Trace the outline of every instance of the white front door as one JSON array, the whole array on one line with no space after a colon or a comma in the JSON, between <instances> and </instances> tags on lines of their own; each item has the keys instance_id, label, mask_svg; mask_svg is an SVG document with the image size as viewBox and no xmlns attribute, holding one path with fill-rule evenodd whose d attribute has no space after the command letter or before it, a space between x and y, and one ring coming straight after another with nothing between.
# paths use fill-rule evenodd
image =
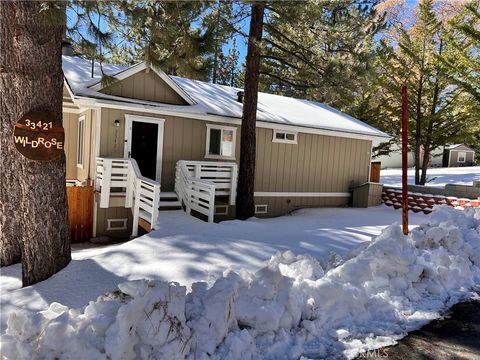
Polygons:
<instances>
[{"instance_id":1,"label":"white front door","mask_svg":"<svg viewBox=\"0 0 480 360\"><path fill-rule=\"evenodd\" d=\"M164 119L132 115L127 114L125 117L126 118L124 156L127 158L134 158L136 161L143 176L160 182L161 178L163 147Z\"/></svg>"}]
</instances>

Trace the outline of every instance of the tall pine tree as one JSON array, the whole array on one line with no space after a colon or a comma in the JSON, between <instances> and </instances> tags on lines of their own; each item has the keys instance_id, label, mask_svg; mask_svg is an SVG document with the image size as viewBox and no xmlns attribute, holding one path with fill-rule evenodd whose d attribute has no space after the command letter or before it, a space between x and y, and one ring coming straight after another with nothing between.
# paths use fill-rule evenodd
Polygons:
<instances>
[{"instance_id":1,"label":"tall pine tree","mask_svg":"<svg viewBox=\"0 0 480 360\"><path fill-rule=\"evenodd\" d=\"M13 140L13 129L16 121L33 110L52 114L54 127L62 127L62 101L63 75L61 65L61 52L62 36L64 32L65 9L54 3L45 4L35 1L25 1L11 2L0 2L0 66L2 70L0 80L0 139L2 171L0 173L0 265L8 265L21 259L23 285L27 286L46 279L67 265L71 258L67 214L65 154L52 161L36 161L26 158L16 150ZM62 14L59 22L51 22L47 15L49 10Z\"/></svg>"},{"instance_id":2,"label":"tall pine tree","mask_svg":"<svg viewBox=\"0 0 480 360\"><path fill-rule=\"evenodd\" d=\"M424 185L427 180L427 170L432 150L447 144L467 141L471 135L471 125L475 120L474 116L476 107L470 95L457 86L453 86L443 71L438 60L448 50L444 38L444 23L439 19L432 0L422 0L418 6L417 16L414 20L412 26L406 29L402 26L396 27L393 37L384 39L378 52L377 70L378 74L377 81L370 91L375 92L372 104L376 101L378 125L385 131L399 139L400 135L400 102L401 86L407 85L409 93L409 128L410 148L415 152L415 183Z\"/></svg>"},{"instance_id":3,"label":"tall pine tree","mask_svg":"<svg viewBox=\"0 0 480 360\"><path fill-rule=\"evenodd\" d=\"M254 193L255 171L256 143L256 123L260 64L260 58L262 35L264 22L265 2L254 2L251 6L250 28L249 33L245 77L244 98L241 133L240 164L239 169L236 208L236 215L238 219L244 220L254 216Z\"/></svg>"},{"instance_id":4,"label":"tall pine tree","mask_svg":"<svg viewBox=\"0 0 480 360\"><path fill-rule=\"evenodd\" d=\"M112 51L115 58L124 62L134 62L142 60L159 67L170 75L178 75L196 79L207 79L211 77L212 57L215 53L215 48L221 48L223 44L216 28L222 24L219 11L209 8L209 2L205 1L175 2L165 1L129 0L117 2L115 11L110 19L110 26L115 28L115 33L123 45L117 47L118 41Z\"/></svg>"},{"instance_id":5,"label":"tall pine tree","mask_svg":"<svg viewBox=\"0 0 480 360\"><path fill-rule=\"evenodd\" d=\"M300 7L296 1L284 2L272 2L267 8L269 16L268 22L265 26L265 36L262 66L261 70L263 89L287 95L317 100L348 111L358 94L363 91L364 80L371 68L371 54L370 49L373 37L382 28L383 20L375 11L374 6L375 2L352 0L334 2L330 1L313 0L305 2Z\"/></svg>"}]
</instances>

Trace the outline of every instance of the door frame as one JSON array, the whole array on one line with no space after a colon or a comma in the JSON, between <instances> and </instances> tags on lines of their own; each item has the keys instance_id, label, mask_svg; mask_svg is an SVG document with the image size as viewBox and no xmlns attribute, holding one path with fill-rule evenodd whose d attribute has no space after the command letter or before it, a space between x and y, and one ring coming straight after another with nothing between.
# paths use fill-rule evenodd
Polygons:
<instances>
[{"instance_id":1,"label":"door frame","mask_svg":"<svg viewBox=\"0 0 480 360\"><path fill-rule=\"evenodd\" d=\"M129 114L125 114L125 131L124 154L124 158L132 158L128 155L131 153L132 135L132 124L134 121L138 122L158 124L157 150L156 165L156 181L160 182L161 179L162 169L164 130L164 125L165 119L152 117L142 116Z\"/></svg>"}]
</instances>

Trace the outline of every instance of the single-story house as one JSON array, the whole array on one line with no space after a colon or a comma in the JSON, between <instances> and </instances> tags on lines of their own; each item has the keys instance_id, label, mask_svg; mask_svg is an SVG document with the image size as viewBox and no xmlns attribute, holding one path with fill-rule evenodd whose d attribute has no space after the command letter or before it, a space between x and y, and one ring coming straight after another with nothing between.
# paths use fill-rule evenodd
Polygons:
<instances>
[{"instance_id":1,"label":"single-story house","mask_svg":"<svg viewBox=\"0 0 480 360\"><path fill-rule=\"evenodd\" d=\"M397 145L393 145L388 155L381 155L373 157L373 161L381 162L381 169L394 168L402 168L402 159L401 146ZM428 166L431 167L443 167L443 153L444 155L443 147L439 147L432 150ZM407 167L415 167L415 154L413 151L409 151L407 155ZM423 157L423 151L421 151L420 156Z\"/></svg>"},{"instance_id":2,"label":"single-story house","mask_svg":"<svg viewBox=\"0 0 480 360\"><path fill-rule=\"evenodd\" d=\"M238 165L239 161L242 106L241 89L168 75L157 68L141 63L128 67L104 64L101 69L99 64L77 56L63 56L63 68L65 79L63 102L67 178L69 183L78 186L93 186L95 190L93 209L93 235L124 236L128 234L137 235L137 227L154 227L159 208L181 207L209 221L234 216ZM348 115L321 103L269 94L260 92L258 101L257 122L257 145L255 187L256 216L277 216L301 207L343 206L349 203L353 187L369 181L372 141L388 140L388 135ZM113 83L102 83L101 71L116 79Z\"/></svg>"},{"instance_id":3,"label":"single-story house","mask_svg":"<svg viewBox=\"0 0 480 360\"><path fill-rule=\"evenodd\" d=\"M445 147L443 157L443 167L452 167L471 166L475 165L475 151L471 148L463 144L456 144Z\"/></svg>"}]
</instances>

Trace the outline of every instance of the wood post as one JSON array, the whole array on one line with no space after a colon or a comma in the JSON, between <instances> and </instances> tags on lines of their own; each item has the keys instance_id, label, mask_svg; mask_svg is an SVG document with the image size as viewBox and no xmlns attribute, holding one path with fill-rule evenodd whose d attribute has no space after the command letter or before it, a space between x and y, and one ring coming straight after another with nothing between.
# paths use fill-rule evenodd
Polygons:
<instances>
[{"instance_id":1,"label":"wood post","mask_svg":"<svg viewBox=\"0 0 480 360\"><path fill-rule=\"evenodd\" d=\"M135 195L133 211L133 218L132 233L132 237L134 237L138 235L139 212L140 205L140 201L141 181L137 179L136 178L135 185Z\"/></svg>"},{"instance_id":2,"label":"wood post","mask_svg":"<svg viewBox=\"0 0 480 360\"><path fill-rule=\"evenodd\" d=\"M112 166L112 160L110 159L104 159L103 162L103 173L101 186L100 203L100 207L103 208L108 208L109 206L110 194L110 186Z\"/></svg>"}]
</instances>

